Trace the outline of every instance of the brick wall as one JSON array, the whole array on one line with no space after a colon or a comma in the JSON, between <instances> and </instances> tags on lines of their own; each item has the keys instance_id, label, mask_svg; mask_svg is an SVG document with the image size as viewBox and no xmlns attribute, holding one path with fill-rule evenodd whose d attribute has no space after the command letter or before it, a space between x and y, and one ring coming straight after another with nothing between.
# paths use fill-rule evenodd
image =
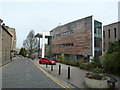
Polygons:
<instances>
[{"instance_id":1,"label":"brick wall","mask_svg":"<svg viewBox=\"0 0 120 90\"><path fill-rule=\"evenodd\" d=\"M71 22L62 26L59 26L51 31L50 33L52 37L52 53L62 54L62 53L66 54L81 55L92 55L92 16L88 17L78 20ZM72 29L73 33L65 35L59 36L54 37L55 35L70 31L71 31ZM68 44L69 43L74 45L70 46L58 46L64 44Z\"/></svg>"}]
</instances>

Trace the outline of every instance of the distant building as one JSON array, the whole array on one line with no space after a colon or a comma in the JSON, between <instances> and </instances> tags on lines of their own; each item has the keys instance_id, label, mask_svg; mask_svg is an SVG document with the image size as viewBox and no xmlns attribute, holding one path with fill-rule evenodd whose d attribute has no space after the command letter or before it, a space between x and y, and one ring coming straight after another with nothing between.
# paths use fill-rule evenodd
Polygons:
<instances>
[{"instance_id":1,"label":"distant building","mask_svg":"<svg viewBox=\"0 0 120 90\"><path fill-rule=\"evenodd\" d=\"M51 49L51 38L53 37L49 36L45 36L45 37L47 40L47 44L45 44L45 56L53 57L52 56L51 52L52 54Z\"/></svg>"},{"instance_id":2,"label":"distant building","mask_svg":"<svg viewBox=\"0 0 120 90\"><path fill-rule=\"evenodd\" d=\"M95 55L95 57L99 57L102 53L102 23L96 20L95 21L93 16L88 16L90 17L87 17L71 22L61 26L59 26L54 29L50 31L50 35L52 36L51 43L51 53L55 54L56 55L64 55L67 59L72 60L77 60L81 58L83 56L85 56L90 59L94 57Z\"/></svg>"},{"instance_id":3,"label":"distant building","mask_svg":"<svg viewBox=\"0 0 120 90\"><path fill-rule=\"evenodd\" d=\"M1 66L10 62L11 62L11 46L12 40L12 36L8 31L5 25L3 25L5 24L1 25L3 21L0 19L0 66Z\"/></svg>"},{"instance_id":4,"label":"distant building","mask_svg":"<svg viewBox=\"0 0 120 90\"><path fill-rule=\"evenodd\" d=\"M49 55L50 51L49 53L50 49L50 46L47 44L45 44L45 56L49 56Z\"/></svg>"},{"instance_id":5,"label":"distant building","mask_svg":"<svg viewBox=\"0 0 120 90\"><path fill-rule=\"evenodd\" d=\"M15 53L16 47L16 33L15 28L8 28L9 33L12 35L12 43L11 47L12 57Z\"/></svg>"},{"instance_id":6,"label":"distant building","mask_svg":"<svg viewBox=\"0 0 120 90\"><path fill-rule=\"evenodd\" d=\"M103 29L103 42L104 40L103 47L103 51L106 52L107 52L108 49L110 44L114 42L115 41L116 41L120 40L120 21L118 22L117 22L110 24L104 26Z\"/></svg>"}]
</instances>

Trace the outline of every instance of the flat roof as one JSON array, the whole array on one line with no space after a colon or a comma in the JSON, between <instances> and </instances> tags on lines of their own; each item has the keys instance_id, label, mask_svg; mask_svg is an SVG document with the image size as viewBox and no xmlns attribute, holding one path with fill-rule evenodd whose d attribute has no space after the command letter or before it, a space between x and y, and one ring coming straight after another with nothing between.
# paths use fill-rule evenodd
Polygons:
<instances>
[{"instance_id":1,"label":"flat roof","mask_svg":"<svg viewBox=\"0 0 120 90\"><path fill-rule=\"evenodd\" d=\"M51 32L60 27L63 27L72 23L73 23L77 22L86 18L93 17L93 15L89 16L76 20L65 24L60 26L58 26L50 31Z\"/></svg>"},{"instance_id":2,"label":"flat roof","mask_svg":"<svg viewBox=\"0 0 120 90\"><path fill-rule=\"evenodd\" d=\"M115 24L120 23L120 21L119 21L117 22L116 22L109 24L103 26L103 27L108 26Z\"/></svg>"}]
</instances>

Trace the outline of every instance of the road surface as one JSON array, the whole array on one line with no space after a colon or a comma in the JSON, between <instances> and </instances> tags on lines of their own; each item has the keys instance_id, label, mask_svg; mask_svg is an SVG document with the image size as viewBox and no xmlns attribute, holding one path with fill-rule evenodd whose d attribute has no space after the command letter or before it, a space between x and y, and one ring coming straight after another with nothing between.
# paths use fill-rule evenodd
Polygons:
<instances>
[{"instance_id":1,"label":"road surface","mask_svg":"<svg viewBox=\"0 0 120 90\"><path fill-rule=\"evenodd\" d=\"M28 59L26 58L19 58L15 60L11 63L3 67L2 68L2 88L62 88L61 86L56 83L47 76L36 66Z\"/></svg>"}]
</instances>

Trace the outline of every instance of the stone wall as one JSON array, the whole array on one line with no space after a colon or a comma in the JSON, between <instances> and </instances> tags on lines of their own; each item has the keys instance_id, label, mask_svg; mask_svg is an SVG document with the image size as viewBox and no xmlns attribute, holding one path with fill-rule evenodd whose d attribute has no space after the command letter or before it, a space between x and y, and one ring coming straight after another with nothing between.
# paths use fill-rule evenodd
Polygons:
<instances>
[{"instance_id":1,"label":"stone wall","mask_svg":"<svg viewBox=\"0 0 120 90\"><path fill-rule=\"evenodd\" d=\"M2 29L2 63L3 65L7 63L11 62L11 47L12 37L8 31L3 28Z\"/></svg>"}]
</instances>

